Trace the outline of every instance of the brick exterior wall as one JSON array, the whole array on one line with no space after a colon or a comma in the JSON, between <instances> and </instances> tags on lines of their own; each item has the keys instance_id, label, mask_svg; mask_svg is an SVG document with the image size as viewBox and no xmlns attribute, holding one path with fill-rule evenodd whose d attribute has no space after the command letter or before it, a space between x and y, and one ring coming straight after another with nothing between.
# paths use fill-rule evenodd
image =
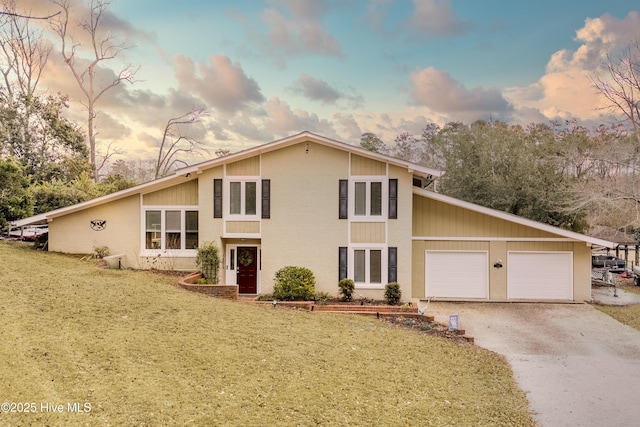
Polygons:
<instances>
[{"instance_id":1,"label":"brick exterior wall","mask_svg":"<svg viewBox=\"0 0 640 427\"><path fill-rule=\"evenodd\" d=\"M201 277L201 273L193 273L183 278L178 281L178 285L184 289L194 292L201 293L210 296L233 300L238 300L238 285L231 285L195 284L194 282Z\"/></svg>"}]
</instances>

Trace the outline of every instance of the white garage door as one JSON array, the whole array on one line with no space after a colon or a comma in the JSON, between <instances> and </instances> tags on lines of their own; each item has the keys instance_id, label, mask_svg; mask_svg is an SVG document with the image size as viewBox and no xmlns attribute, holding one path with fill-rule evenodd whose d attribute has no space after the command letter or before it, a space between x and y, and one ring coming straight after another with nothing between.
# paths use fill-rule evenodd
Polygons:
<instances>
[{"instance_id":1,"label":"white garage door","mask_svg":"<svg viewBox=\"0 0 640 427\"><path fill-rule=\"evenodd\" d=\"M427 298L433 297L452 298L488 298L488 253L484 251L429 251L425 251L425 294Z\"/></svg>"},{"instance_id":2,"label":"white garage door","mask_svg":"<svg viewBox=\"0 0 640 427\"><path fill-rule=\"evenodd\" d=\"M537 299L560 300L573 300L573 252L509 252L507 266L507 294L509 299Z\"/></svg>"}]
</instances>

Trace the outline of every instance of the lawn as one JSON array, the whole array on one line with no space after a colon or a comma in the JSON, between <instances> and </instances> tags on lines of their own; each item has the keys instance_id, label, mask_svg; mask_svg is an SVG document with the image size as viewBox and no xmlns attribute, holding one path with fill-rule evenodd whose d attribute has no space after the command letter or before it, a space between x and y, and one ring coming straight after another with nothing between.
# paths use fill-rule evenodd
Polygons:
<instances>
[{"instance_id":1,"label":"lawn","mask_svg":"<svg viewBox=\"0 0 640 427\"><path fill-rule=\"evenodd\" d=\"M640 331L640 304L633 304L635 305L623 306L603 306L597 305L596 308L612 317L622 323L630 326ZM634 286L630 281L627 285L619 287L626 292L630 292L640 294L640 287Z\"/></svg>"},{"instance_id":2,"label":"lawn","mask_svg":"<svg viewBox=\"0 0 640 427\"><path fill-rule=\"evenodd\" d=\"M10 409L22 412L0 412L0 425L403 425L533 426L524 392L518 389L506 360L496 354L468 344L457 344L442 338L425 336L370 318L297 311L215 299L176 288L175 278L146 272L104 270L89 262L68 256L37 251L0 240L0 361L0 402L16 402Z\"/></svg>"}]
</instances>

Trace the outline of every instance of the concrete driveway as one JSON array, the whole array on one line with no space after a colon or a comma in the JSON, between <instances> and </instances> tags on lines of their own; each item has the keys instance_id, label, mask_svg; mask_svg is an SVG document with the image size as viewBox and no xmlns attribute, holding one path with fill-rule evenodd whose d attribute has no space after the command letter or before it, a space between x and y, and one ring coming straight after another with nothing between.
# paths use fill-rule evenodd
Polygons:
<instances>
[{"instance_id":1,"label":"concrete driveway","mask_svg":"<svg viewBox=\"0 0 640 427\"><path fill-rule=\"evenodd\" d=\"M587 304L480 303L457 303L431 302L427 312L434 315L437 321L448 323L449 315L459 314L459 327L475 338L475 344L504 355L511 365L520 388L526 392L534 418L540 427L579 426L640 426L640 332L621 324Z\"/></svg>"}]
</instances>

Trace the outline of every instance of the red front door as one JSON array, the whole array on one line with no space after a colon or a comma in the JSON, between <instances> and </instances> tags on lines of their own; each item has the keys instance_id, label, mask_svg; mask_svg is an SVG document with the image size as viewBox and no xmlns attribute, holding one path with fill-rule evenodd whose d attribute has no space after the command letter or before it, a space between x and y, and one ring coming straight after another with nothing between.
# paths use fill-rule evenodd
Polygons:
<instances>
[{"instance_id":1,"label":"red front door","mask_svg":"<svg viewBox=\"0 0 640 427\"><path fill-rule=\"evenodd\" d=\"M237 280L239 288L239 293L244 294L257 294L257 288L258 254L257 247L238 247L237 252Z\"/></svg>"}]
</instances>

